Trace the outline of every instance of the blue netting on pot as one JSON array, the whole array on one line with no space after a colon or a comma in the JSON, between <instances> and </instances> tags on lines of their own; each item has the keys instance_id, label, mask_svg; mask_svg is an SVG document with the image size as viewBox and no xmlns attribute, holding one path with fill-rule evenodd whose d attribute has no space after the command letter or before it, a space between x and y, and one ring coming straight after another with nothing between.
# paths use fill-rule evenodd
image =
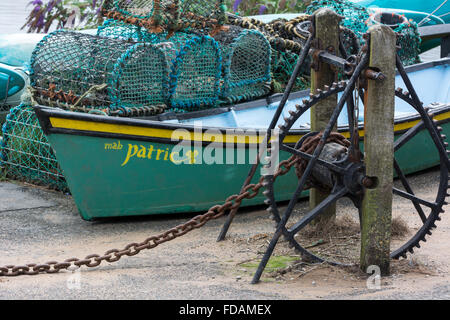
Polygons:
<instances>
[{"instance_id":1,"label":"blue netting on pot","mask_svg":"<svg viewBox=\"0 0 450 320\"><path fill-rule=\"evenodd\" d=\"M362 45L365 42L363 36L371 25L378 23L390 26L398 35L397 45L401 47L399 51L399 56L404 64L408 65L420 62L419 56L421 39L418 30L417 24L411 20L409 21L404 17L391 12L384 12L381 10L372 10L370 11L366 8L346 0L314 0L307 8L307 13L312 14L317 10L323 7L329 7L344 18L341 24L354 32Z\"/></svg>"},{"instance_id":2,"label":"blue netting on pot","mask_svg":"<svg viewBox=\"0 0 450 320\"><path fill-rule=\"evenodd\" d=\"M163 111L168 101L169 67L163 47L147 43L138 43L68 31L57 31L45 37L36 47L31 57L31 84L33 88L34 99L41 104L75 110L105 109L111 111L134 109L144 109L151 113L158 113Z\"/></svg>"},{"instance_id":3,"label":"blue netting on pot","mask_svg":"<svg viewBox=\"0 0 450 320\"><path fill-rule=\"evenodd\" d=\"M175 56L171 63L170 88L170 105L173 110L178 111L191 111L216 106L218 102L221 77L222 61L222 55L218 44L212 37L178 32L166 40L172 44L176 50Z\"/></svg>"},{"instance_id":4,"label":"blue netting on pot","mask_svg":"<svg viewBox=\"0 0 450 320\"><path fill-rule=\"evenodd\" d=\"M3 138L0 145L0 163L4 174L9 178L18 180L38 185L42 185L62 191L67 191L68 189L65 179L56 159L54 152L42 130L36 115L32 107L24 103L19 106L11 109L2 128Z\"/></svg>"},{"instance_id":5,"label":"blue netting on pot","mask_svg":"<svg viewBox=\"0 0 450 320\"><path fill-rule=\"evenodd\" d=\"M131 24L127 24L121 21L111 19L107 19L102 25L97 28L97 35L100 36L123 40L131 42L154 42L159 38L156 34L148 32L145 28Z\"/></svg>"},{"instance_id":6,"label":"blue netting on pot","mask_svg":"<svg viewBox=\"0 0 450 320\"><path fill-rule=\"evenodd\" d=\"M269 42L263 34L257 30L249 30L236 26L228 26L226 30L221 31L215 35L215 39L219 42L223 53L223 82L221 90L221 99L229 103L245 100L249 100L254 98L263 96L269 93L271 88L271 47Z\"/></svg>"},{"instance_id":7,"label":"blue netting on pot","mask_svg":"<svg viewBox=\"0 0 450 320\"><path fill-rule=\"evenodd\" d=\"M149 31L158 33L169 30L180 30L188 28L193 28L199 30L212 30L224 24L226 7L223 0L217 0L213 1L207 0L107 0L103 13L108 18L122 21L127 23L145 27Z\"/></svg>"}]
</instances>

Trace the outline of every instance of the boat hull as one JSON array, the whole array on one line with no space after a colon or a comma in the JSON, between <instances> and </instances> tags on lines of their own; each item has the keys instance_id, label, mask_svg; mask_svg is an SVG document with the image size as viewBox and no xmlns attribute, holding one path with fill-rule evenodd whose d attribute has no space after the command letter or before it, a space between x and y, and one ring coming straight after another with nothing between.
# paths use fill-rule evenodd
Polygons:
<instances>
[{"instance_id":1,"label":"boat hull","mask_svg":"<svg viewBox=\"0 0 450 320\"><path fill-rule=\"evenodd\" d=\"M87 220L109 217L161 214L204 211L214 205L223 203L228 196L238 193L254 158L258 142L262 141L262 135L221 130L213 137L205 131L196 132L192 128L161 124L154 121L143 121L128 119L122 119L57 111L53 109L37 107L37 114L52 146L82 217ZM422 131L396 153L396 158L405 173L420 171L439 164L439 158L427 133ZM275 186L278 201L289 199L298 182L294 169L287 174L279 178ZM417 124L418 119L413 117L395 124L396 138L407 129ZM445 111L435 117L443 128L444 134L450 135L450 111ZM260 194L256 198L244 201L243 206L263 204L264 197ZM303 135L300 130L285 138L287 143L293 143ZM221 142L222 148L218 146L214 154L210 151L212 140ZM179 137L181 128L184 141L189 147L171 139ZM222 142L236 141L229 148L223 148ZM281 160L287 159L289 155L283 152L279 154ZM261 176L258 170L253 182L257 182ZM241 158L242 165L236 162ZM341 133L348 136L344 129Z\"/></svg>"}]
</instances>

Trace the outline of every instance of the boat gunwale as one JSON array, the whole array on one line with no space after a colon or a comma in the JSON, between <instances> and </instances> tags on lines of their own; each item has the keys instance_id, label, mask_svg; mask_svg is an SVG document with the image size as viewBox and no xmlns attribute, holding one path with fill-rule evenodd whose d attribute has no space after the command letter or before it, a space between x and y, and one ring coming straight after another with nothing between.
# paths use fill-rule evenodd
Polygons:
<instances>
[{"instance_id":1,"label":"boat gunwale","mask_svg":"<svg viewBox=\"0 0 450 320\"><path fill-rule=\"evenodd\" d=\"M136 118L123 118L72 112L43 106L35 106L34 108L42 128L45 134L62 134L81 135L108 138L122 138L131 140L161 142L161 143L178 144L180 140L174 140L159 137L96 131L53 127L49 118L55 118L104 124L129 126L153 129L168 130L173 131L183 129L193 133L199 130L193 124L173 123L165 123L160 120L153 120L158 117ZM268 105L268 101L275 102L282 97L282 94L277 94L266 98L248 102L233 106L219 109L227 109L221 113L233 110L243 110ZM256 128L214 127L201 127L202 134L211 129L224 134L247 130L247 135L255 131L255 135L265 130L265 128ZM407 72L414 72L442 65L450 65L450 58L436 60L411 66L407 68ZM416 121L420 118L420 114L411 114L395 119L395 125ZM450 103L446 103L433 109L436 116L450 111ZM309 131L309 129L294 129L289 132L287 136L296 136L303 135ZM192 116L192 112L188 116L194 118L202 118L198 115L208 116L212 114L209 109L203 111L195 112L197 116ZM309 90L294 92L290 97L303 97ZM348 131L348 125L338 126L338 132L344 133ZM438 123L450 122L450 117L438 121ZM212 143L214 141L204 141L203 137L201 142L205 145ZM406 131L409 127L405 129L395 131L396 134ZM359 130L363 129L363 124L360 123ZM250 143L243 143L247 145Z\"/></svg>"}]
</instances>

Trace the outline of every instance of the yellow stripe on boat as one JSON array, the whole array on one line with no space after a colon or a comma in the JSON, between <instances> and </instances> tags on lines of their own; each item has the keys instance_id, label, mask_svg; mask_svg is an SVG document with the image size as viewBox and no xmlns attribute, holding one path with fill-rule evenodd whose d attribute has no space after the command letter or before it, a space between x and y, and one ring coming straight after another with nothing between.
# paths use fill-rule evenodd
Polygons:
<instances>
[{"instance_id":1,"label":"yellow stripe on boat","mask_svg":"<svg viewBox=\"0 0 450 320\"><path fill-rule=\"evenodd\" d=\"M165 139L177 141L181 136L183 140L203 142L233 143L244 144L250 144L261 143L265 137L261 135L239 134L239 129L237 129L235 134L217 134L205 132L203 133L184 130L173 134L177 130L183 130L182 128L178 129L169 129L142 127L138 126L119 124L102 123L89 121L50 117L50 121L53 128L67 129L72 130L92 132L117 134ZM409 129L417 124L421 120L415 120L396 124L394 127L395 131L403 131ZM283 143L296 143L303 135L287 135ZM435 120L440 121L445 120L450 118L450 111L434 116ZM351 137L349 132L341 132L347 138ZM364 136L364 130L360 130L360 135Z\"/></svg>"}]
</instances>

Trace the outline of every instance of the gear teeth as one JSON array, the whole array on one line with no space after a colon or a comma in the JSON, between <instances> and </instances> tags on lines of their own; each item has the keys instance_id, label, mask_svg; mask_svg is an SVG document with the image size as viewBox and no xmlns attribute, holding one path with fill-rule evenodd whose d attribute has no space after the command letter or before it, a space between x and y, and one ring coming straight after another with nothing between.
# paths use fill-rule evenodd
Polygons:
<instances>
[{"instance_id":1,"label":"gear teeth","mask_svg":"<svg viewBox=\"0 0 450 320\"><path fill-rule=\"evenodd\" d=\"M403 257L405 260L407 258L407 254L405 253L404 253L400 256Z\"/></svg>"},{"instance_id":2,"label":"gear teeth","mask_svg":"<svg viewBox=\"0 0 450 320\"><path fill-rule=\"evenodd\" d=\"M403 93L403 89L399 87L395 90L399 93L402 94Z\"/></svg>"},{"instance_id":3,"label":"gear teeth","mask_svg":"<svg viewBox=\"0 0 450 320\"><path fill-rule=\"evenodd\" d=\"M270 195L270 191L266 190L264 192L263 190L263 195L267 197Z\"/></svg>"},{"instance_id":4,"label":"gear teeth","mask_svg":"<svg viewBox=\"0 0 450 320\"><path fill-rule=\"evenodd\" d=\"M307 105L308 103L309 105L310 100L306 99L304 99L302 100L303 104Z\"/></svg>"},{"instance_id":5,"label":"gear teeth","mask_svg":"<svg viewBox=\"0 0 450 320\"><path fill-rule=\"evenodd\" d=\"M418 244L417 242L416 247L420 249L421 247L419 243Z\"/></svg>"},{"instance_id":6,"label":"gear teeth","mask_svg":"<svg viewBox=\"0 0 450 320\"><path fill-rule=\"evenodd\" d=\"M333 88L333 90L337 88L338 84L335 82L333 82L331 88L332 90Z\"/></svg>"},{"instance_id":7,"label":"gear teeth","mask_svg":"<svg viewBox=\"0 0 450 320\"><path fill-rule=\"evenodd\" d=\"M440 132L444 131L443 130L443 128L439 126L437 126L437 130Z\"/></svg>"},{"instance_id":8,"label":"gear teeth","mask_svg":"<svg viewBox=\"0 0 450 320\"><path fill-rule=\"evenodd\" d=\"M292 117L296 115L296 112L292 110L288 111L288 112ZM296 105L296 109L297 107L298 106L300 105Z\"/></svg>"},{"instance_id":9,"label":"gear teeth","mask_svg":"<svg viewBox=\"0 0 450 320\"><path fill-rule=\"evenodd\" d=\"M325 84L324 89L325 91L329 91L330 90L330 86L326 85Z\"/></svg>"},{"instance_id":10,"label":"gear teeth","mask_svg":"<svg viewBox=\"0 0 450 320\"><path fill-rule=\"evenodd\" d=\"M444 141L447 137L446 135L442 134L441 137ZM442 127L441 130L439 131L442 131ZM439 129L438 128L438 130L439 130Z\"/></svg>"},{"instance_id":11,"label":"gear teeth","mask_svg":"<svg viewBox=\"0 0 450 320\"><path fill-rule=\"evenodd\" d=\"M271 201L269 199L265 199L264 202L264 204L269 206L270 204L271 206Z\"/></svg>"},{"instance_id":12,"label":"gear teeth","mask_svg":"<svg viewBox=\"0 0 450 320\"><path fill-rule=\"evenodd\" d=\"M412 255L414 252L414 248L409 248L408 250Z\"/></svg>"},{"instance_id":13,"label":"gear teeth","mask_svg":"<svg viewBox=\"0 0 450 320\"><path fill-rule=\"evenodd\" d=\"M316 89L316 96L318 93L318 95L322 94L323 90L320 89Z\"/></svg>"}]
</instances>

